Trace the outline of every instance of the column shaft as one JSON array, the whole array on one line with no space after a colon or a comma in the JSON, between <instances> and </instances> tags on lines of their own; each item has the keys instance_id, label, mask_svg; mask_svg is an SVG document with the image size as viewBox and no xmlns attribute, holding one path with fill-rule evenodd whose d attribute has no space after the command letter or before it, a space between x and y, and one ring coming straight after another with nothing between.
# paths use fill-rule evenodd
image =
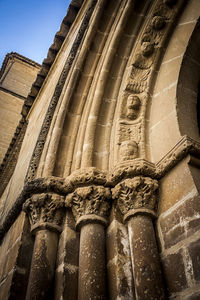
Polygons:
<instances>
[{"instance_id":1,"label":"column shaft","mask_svg":"<svg viewBox=\"0 0 200 300\"><path fill-rule=\"evenodd\" d=\"M44 300L48 299L49 300L53 298L53 282L56 257L58 241L58 233L44 229L36 232L34 247L32 259L30 275L29 276L29 280L26 297L26 300Z\"/></svg>"},{"instance_id":2,"label":"column shaft","mask_svg":"<svg viewBox=\"0 0 200 300\"><path fill-rule=\"evenodd\" d=\"M80 245L79 268L79 275L78 300L100 299L102 300L106 299L106 273L105 250L105 227L101 224L95 223L89 223L91 224L86 224L81 227L80 238Z\"/></svg>"},{"instance_id":3,"label":"column shaft","mask_svg":"<svg viewBox=\"0 0 200 300\"><path fill-rule=\"evenodd\" d=\"M130 244L132 260L134 281L135 285L136 300L158 300L165 299L165 296L162 279L161 269L159 257L155 236L152 220L150 216L137 214L139 215L131 217L128 222L128 228Z\"/></svg>"}]
</instances>

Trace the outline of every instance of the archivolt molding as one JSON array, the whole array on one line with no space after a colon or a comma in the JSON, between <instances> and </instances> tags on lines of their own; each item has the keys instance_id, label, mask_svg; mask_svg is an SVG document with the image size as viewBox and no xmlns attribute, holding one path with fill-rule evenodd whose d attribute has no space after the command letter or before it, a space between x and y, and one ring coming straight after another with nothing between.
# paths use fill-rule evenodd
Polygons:
<instances>
[{"instance_id":1,"label":"archivolt molding","mask_svg":"<svg viewBox=\"0 0 200 300\"><path fill-rule=\"evenodd\" d=\"M149 99L149 95L153 87L155 76L155 71L157 68L162 54L161 49L167 41L168 36L176 17L185 1L158 0L152 8L147 22L144 27L141 37L136 46L132 60L132 65L123 94L121 97L120 118L117 122L116 131L116 140L115 142L119 149L117 157L121 160L128 160L132 159L130 154L130 159L121 157L120 149L123 145L125 141L133 140L138 146L137 154L135 150L135 156L143 158L146 158L145 141L145 121L146 109ZM129 147L128 152L134 152L130 145Z\"/></svg>"},{"instance_id":2,"label":"archivolt molding","mask_svg":"<svg viewBox=\"0 0 200 300\"><path fill-rule=\"evenodd\" d=\"M41 130L33 152L27 173L26 177L26 181L30 181L35 177L36 173L42 153L47 136L56 107L63 88L67 77L79 47L85 32L88 26L90 18L97 2L97 0L92 0L90 5L87 10L85 14L80 27L78 33L72 46L72 48L66 61L60 76L53 95L43 122Z\"/></svg>"}]
</instances>

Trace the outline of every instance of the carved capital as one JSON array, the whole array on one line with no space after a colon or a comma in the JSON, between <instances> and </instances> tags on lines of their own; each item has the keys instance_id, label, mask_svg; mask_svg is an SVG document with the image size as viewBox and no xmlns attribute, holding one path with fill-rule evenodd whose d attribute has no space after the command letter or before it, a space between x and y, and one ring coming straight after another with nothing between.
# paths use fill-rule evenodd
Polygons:
<instances>
[{"instance_id":1,"label":"carved capital","mask_svg":"<svg viewBox=\"0 0 200 300\"><path fill-rule=\"evenodd\" d=\"M135 214L140 213L149 214L155 217L155 213L157 206L156 190L158 189L158 184L157 180L153 180L151 177L135 176L137 177L126 179L115 186L112 190L112 195L114 199L117 199L117 205L121 212L124 216L124 221L126 221Z\"/></svg>"},{"instance_id":2,"label":"carved capital","mask_svg":"<svg viewBox=\"0 0 200 300\"><path fill-rule=\"evenodd\" d=\"M61 231L61 227L64 214L64 205L65 207L64 197L57 194L47 193L43 193L39 194L35 194L33 195L28 199L27 199L23 206L23 210L28 214L30 220L31 226L32 224L31 230L34 231L42 229L48 229L52 230Z\"/></svg>"},{"instance_id":3,"label":"carved capital","mask_svg":"<svg viewBox=\"0 0 200 300\"><path fill-rule=\"evenodd\" d=\"M67 195L66 200L66 206L71 208L76 220L78 226L84 222L98 222L102 223L106 226L106 218L109 213L110 205L109 201L111 198L110 188L104 188L106 187L93 185L91 186L81 187L76 189L73 193Z\"/></svg>"}]
</instances>

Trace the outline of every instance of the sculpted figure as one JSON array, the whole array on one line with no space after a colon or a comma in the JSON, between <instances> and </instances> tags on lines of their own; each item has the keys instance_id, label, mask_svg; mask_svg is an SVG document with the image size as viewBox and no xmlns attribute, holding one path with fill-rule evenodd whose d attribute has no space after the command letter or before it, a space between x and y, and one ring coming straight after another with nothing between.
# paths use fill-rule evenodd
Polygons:
<instances>
[{"instance_id":1,"label":"sculpted figure","mask_svg":"<svg viewBox=\"0 0 200 300\"><path fill-rule=\"evenodd\" d=\"M138 146L136 142L135 141L127 140L128 141L124 141L121 143L120 150L120 161L123 161L130 160L134 159L138 157Z\"/></svg>"},{"instance_id":2,"label":"sculpted figure","mask_svg":"<svg viewBox=\"0 0 200 300\"><path fill-rule=\"evenodd\" d=\"M141 102L138 96L134 95L132 95L132 94L128 96L127 101L127 110L126 115L129 119L133 120L136 119L139 113L140 105L141 107Z\"/></svg>"}]
</instances>

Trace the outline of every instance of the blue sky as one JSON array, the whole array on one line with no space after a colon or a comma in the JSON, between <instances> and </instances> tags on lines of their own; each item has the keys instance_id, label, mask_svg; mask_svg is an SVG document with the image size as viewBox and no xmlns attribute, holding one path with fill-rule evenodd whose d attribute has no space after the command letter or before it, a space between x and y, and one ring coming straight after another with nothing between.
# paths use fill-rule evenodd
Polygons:
<instances>
[{"instance_id":1,"label":"blue sky","mask_svg":"<svg viewBox=\"0 0 200 300\"><path fill-rule=\"evenodd\" d=\"M70 0L0 0L0 68L6 54L10 52L16 52L33 60L39 63L41 63L46 56L49 48L53 41L56 32L59 30L62 20L66 14Z\"/></svg>"}]
</instances>

